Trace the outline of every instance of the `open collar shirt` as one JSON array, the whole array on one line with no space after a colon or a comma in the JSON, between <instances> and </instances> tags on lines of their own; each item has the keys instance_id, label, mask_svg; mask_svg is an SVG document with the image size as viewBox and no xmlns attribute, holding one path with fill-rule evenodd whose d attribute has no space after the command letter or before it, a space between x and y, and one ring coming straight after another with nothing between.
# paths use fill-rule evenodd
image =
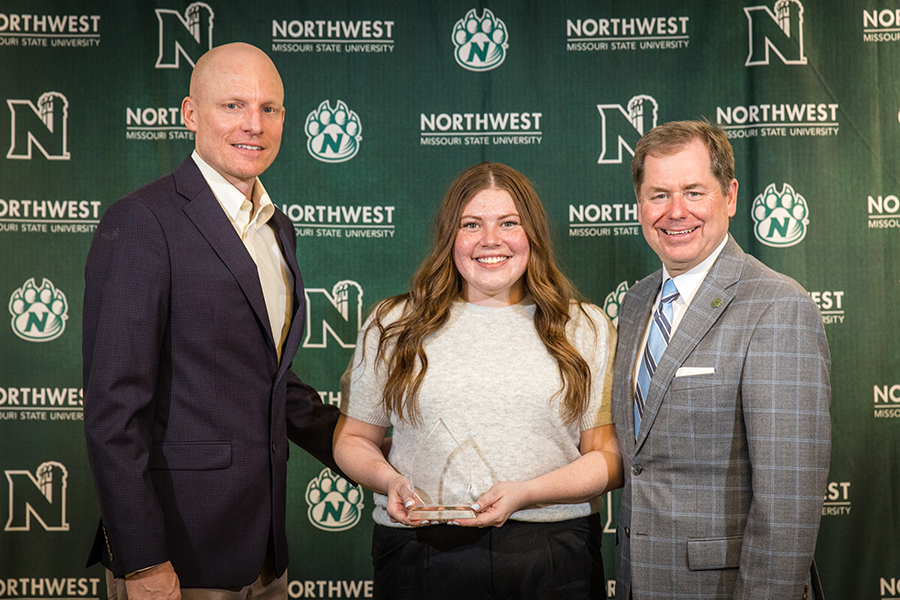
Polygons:
<instances>
[{"instance_id":1,"label":"open collar shirt","mask_svg":"<svg viewBox=\"0 0 900 600\"><path fill-rule=\"evenodd\" d=\"M238 189L207 163L194 150L192 157L235 229L256 265L279 360L281 356L282 348L290 327L293 307L293 293L294 279L274 232L267 222L274 215L275 207L258 177L254 184L251 199L247 199Z\"/></svg>"}]
</instances>

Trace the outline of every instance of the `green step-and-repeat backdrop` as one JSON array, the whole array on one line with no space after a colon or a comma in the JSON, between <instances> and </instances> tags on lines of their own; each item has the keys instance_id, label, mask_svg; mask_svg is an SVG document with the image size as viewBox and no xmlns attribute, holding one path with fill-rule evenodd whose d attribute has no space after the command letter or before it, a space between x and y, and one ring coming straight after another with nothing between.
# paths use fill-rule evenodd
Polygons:
<instances>
[{"instance_id":1,"label":"green step-and-repeat backdrop","mask_svg":"<svg viewBox=\"0 0 900 600\"><path fill-rule=\"evenodd\" d=\"M340 404L339 378L352 353L356 333L368 306L403 290L429 245L432 219L448 185L462 169L485 159L509 164L530 177L550 213L559 261L584 294L614 317L626 288L660 265L640 234L630 172L632 150L641 133L664 121L705 118L726 127L735 149L740 192L731 231L745 250L802 283L822 310L833 357L833 456L816 555L829 599L876 600L900 596L900 253L900 0L532 0L483 2L398 0L202 1L6 0L0 4L0 231L0 299L9 307L0 345L0 599L87 600L105 597L102 567L83 567L99 518L83 442L80 338L84 263L97 221L115 199L171 170L189 154L194 144L178 113L196 59L213 45L244 40L268 51L285 79L287 113L281 154L262 179L274 200L295 223L308 306L306 337L293 367L329 403ZM370 598L371 495L342 494L322 465L296 450L289 464L290 598ZM612 598L615 567L614 527L619 494L610 495L605 512L604 555Z\"/></svg>"}]
</instances>

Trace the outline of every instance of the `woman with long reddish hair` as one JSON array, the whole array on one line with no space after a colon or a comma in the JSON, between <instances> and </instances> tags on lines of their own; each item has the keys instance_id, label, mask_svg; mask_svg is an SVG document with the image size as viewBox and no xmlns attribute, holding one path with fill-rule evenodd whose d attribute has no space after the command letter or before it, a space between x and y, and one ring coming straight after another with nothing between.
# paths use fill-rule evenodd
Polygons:
<instances>
[{"instance_id":1,"label":"woman with long reddish hair","mask_svg":"<svg viewBox=\"0 0 900 600\"><path fill-rule=\"evenodd\" d=\"M452 183L437 216L434 246L414 276L409 292L382 301L362 328L353 361L344 379L343 413L335 434L335 459L348 475L375 493L373 556L376 598L590 598L605 590L600 547L600 495L622 485L621 460L610 410L610 388L616 332L601 309L575 299L576 292L553 260L547 216L531 184L521 173L505 165L485 162L466 170ZM461 463L471 471L470 481L443 480L444 492L462 495L474 487L473 518L418 520L407 509L421 500L413 483L430 474L447 474ZM440 419L449 430L447 447L430 434ZM390 445L384 442L388 427L393 427Z\"/></svg>"}]
</instances>

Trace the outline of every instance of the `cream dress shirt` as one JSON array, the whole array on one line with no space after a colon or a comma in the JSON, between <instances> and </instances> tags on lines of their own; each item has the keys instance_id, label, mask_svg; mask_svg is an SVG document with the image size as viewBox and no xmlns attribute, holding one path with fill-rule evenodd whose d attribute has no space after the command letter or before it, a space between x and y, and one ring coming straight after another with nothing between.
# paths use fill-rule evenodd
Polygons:
<instances>
[{"instance_id":1,"label":"cream dress shirt","mask_svg":"<svg viewBox=\"0 0 900 600\"><path fill-rule=\"evenodd\" d=\"M238 234L256 265L279 360L281 359L282 348L290 327L293 307L293 293L294 279L272 228L266 224L276 210L260 180L256 179L250 201L219 173L209 165L194 150L192 157Z\"/></svg>"}]
</instances>

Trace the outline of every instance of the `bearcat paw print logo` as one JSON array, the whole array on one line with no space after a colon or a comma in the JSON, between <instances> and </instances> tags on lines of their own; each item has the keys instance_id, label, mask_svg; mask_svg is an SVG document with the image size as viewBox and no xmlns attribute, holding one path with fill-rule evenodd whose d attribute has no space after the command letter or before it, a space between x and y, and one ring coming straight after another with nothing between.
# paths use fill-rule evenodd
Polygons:
<instances>
[{"instance_id":1,"label":"bearcat paw print logo","mask_svg":"<svg viewBox=\"0 0 900 600\"><path fill-rule=\"evenodd\" d=\"M363 507L363 494L359 486L352 486L348 481L326 468L314 479L307 486L305 498L308 505L308 517L311 523L317 528L328 531L342 531L350 529L360 521Z\"/></svg>"},{"instance_id":2,"label":"bearcat paw print logo","mask_svg":"<svg viewBox=\"0 0 900 600\"><path fill-rule=\"evenodd\" d=\"M320 104L318 108L310 113L306 119L305 130L308 140L307 149L314 158L324 162L337 163L349 160L357 154L362 138L360 121L358 115L347 107L345 102L338 100L336 107L332 109L327 99Z\"/></svg>"},{"instance_id":3,"label":"bearcat paw print logo","mask_svg":"<svg viewBox=\"0 0 900 600\"><path fill-rule=\"evenodd\" d=\"M789 184L785 183L780 194L774 184L769 184L763 193L755 198L752 208L752 217L755 223L754 232L757 239L764 244L774 247L787 247L795 245L804 239L807 231L809 209L806 200L796 192Z\"/></svg>"},{"instance_id":4,"label":"bearcat paw print logo","mask_svg":"<svg viewBox=\"0 0 900 600\"><path fill-rule=\"evenodd\" d=\"M497 67L505 60L508 38L508 34L505 24L488 9L484 9L483 15L478 17L476 9L471 9L464 18L459 20L454 27L452 38L455 48L454 56L459 65L471 71L487 71Z\"/></svg>"},{"instance_id":5,"label":"bearcat paw print logo","mask_svg":"<svg viewBox=\"0 0 900 600\"><path fill-rule=\"evenodd\" d=\"M622 281L617 287L615 291L606 296L603 306L603 310L617 328L619 314L622 303L629 288L627 281Z\"/></svg>"},{"instance_id":6,"label":"bearcat paw print logo","mask_svg":"<svg viewBox=\"0 0 900 600\"><path fill-rule=\"evenodd\" d=\"M24 286L16 290L11 296L8 309L12 316L12 328L16 335L25 340L35 342L44 342L58 338L64 331L67 318L68 304L65 294L57 289L49 279L43 279L41 287L37 287L33 277L26 282Z\"/></svg>"}]
</instances>

